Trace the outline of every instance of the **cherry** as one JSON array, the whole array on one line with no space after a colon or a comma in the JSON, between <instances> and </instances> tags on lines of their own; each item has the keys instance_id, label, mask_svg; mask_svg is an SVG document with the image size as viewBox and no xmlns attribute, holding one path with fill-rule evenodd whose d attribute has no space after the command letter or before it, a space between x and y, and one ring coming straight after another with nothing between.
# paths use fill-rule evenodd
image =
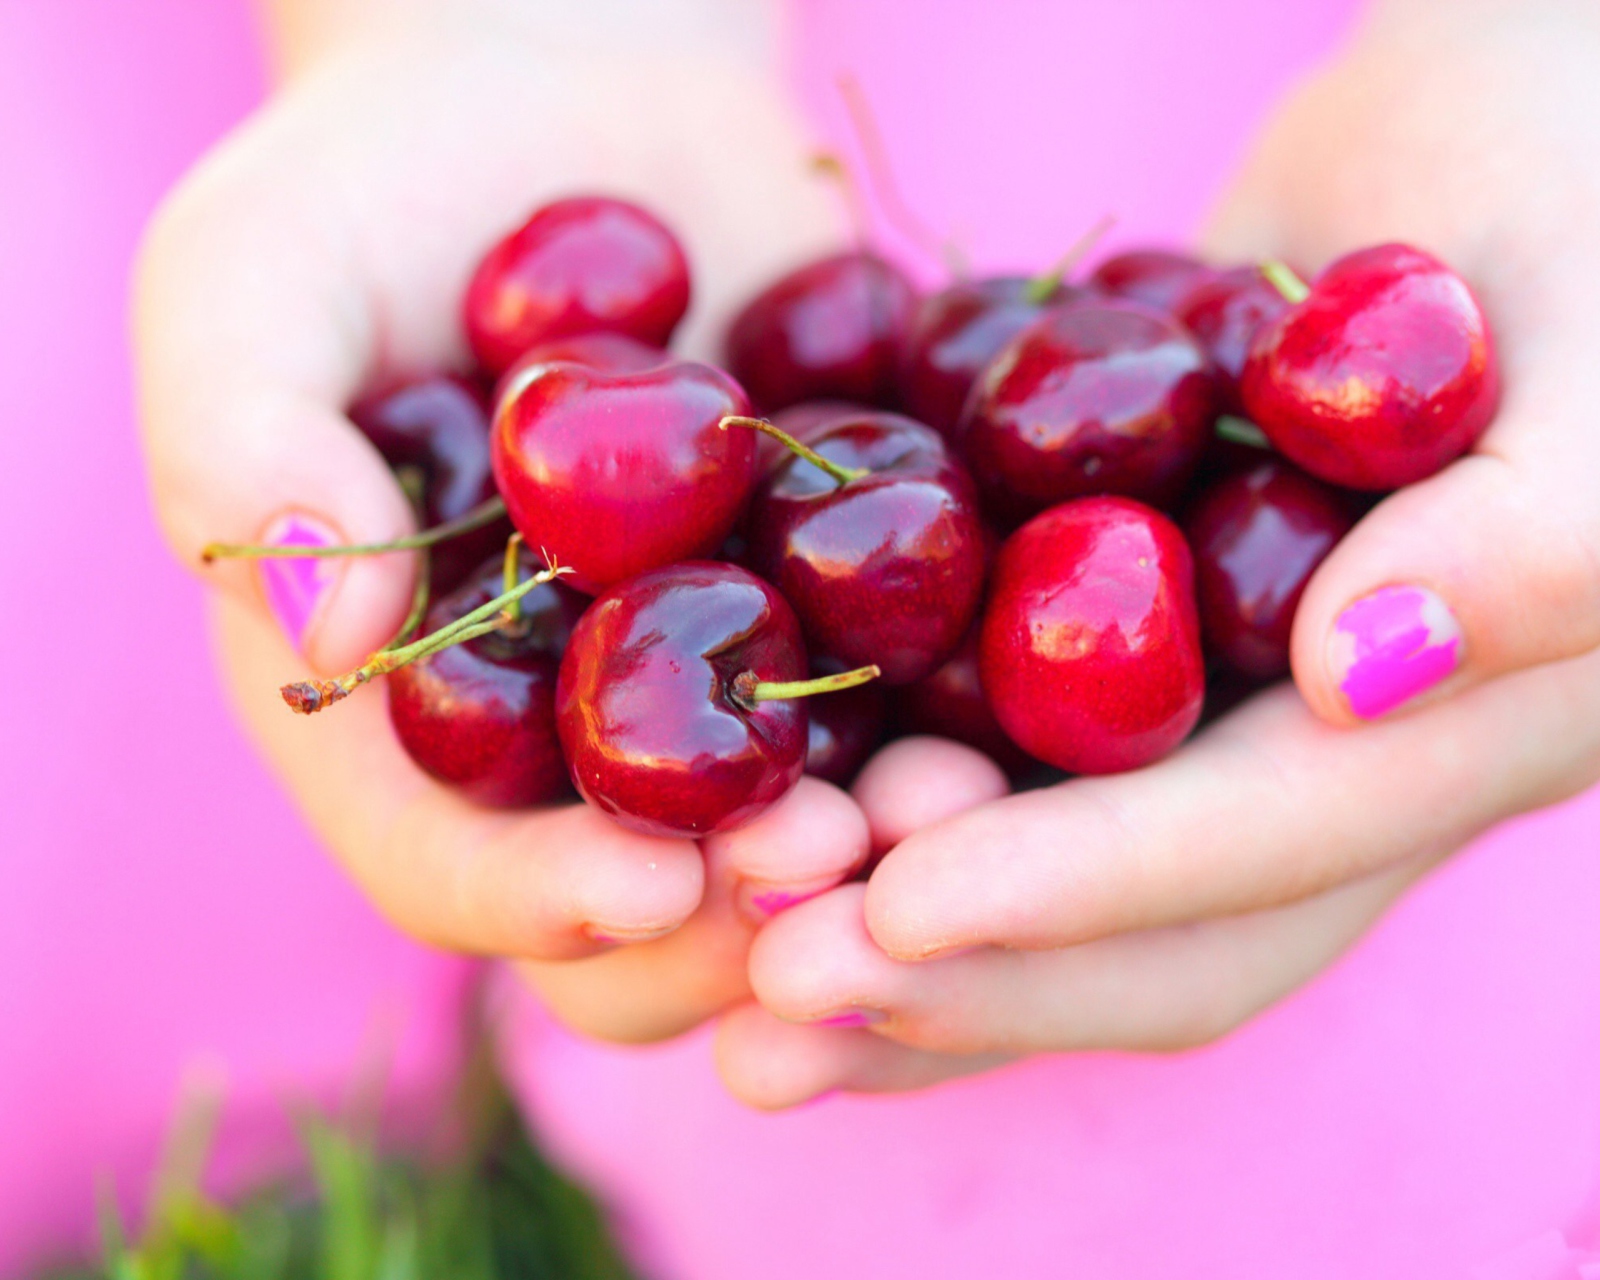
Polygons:
<instances>
[{"instance_id":1,"label":"cherry","mask_svg":"<svg viewBox=\"0 0 1600 1280\"><path fill-rule=\"evenodd\" d=\"M840 420L873 412L870 406L843 400L813 400L792 405L771 415L771 422L786 435L806 445ZM758 474L765 479L794 456L780 437L761 433L756 438Z\"/></svg>"},{"instance_id":2,"label":"cherry","mask_svg":"<svg viewBox=\"0 0 1600 1280\"><path fill-rule=\"evenodd\" d=\"M1231 269L1201 283L1181 300L1174 314L1200 342L1212 360L1214 381L1222 410L1235 414L1244 413L1238 383L1256 334L1264 324L1282 314L1291 304L1262 274L1257 266Z\"/></svg>"},{"instance_id":3,"label":"cherry","mask_svg":"<svg viewBox=\"0 0 1600 1280\"><path fill-rule=\"evenodd\" d=\"M1198 344L1175 320L1145 305L1111 300L1087 300L1051 309L1019 334L984 371L972 391L955 438L995 517L1012 524L1066 499L1106 492L1163 504L1176 499L1204 449L1213 409L1207 358Z\"/></svg>"},{"instance_id":4,"label":"cherry","mask_svg":"<svg viewBox=\"0 0 1600 1280\"><path fill-rule=\"evenodd\" d=\"M933 430L904 416L878 411L840 419L812 439L811 447L777 470L758 488L748 521L748 564L778 587L798 615L812 651L850 665L877 664L886 684L905 684L929 674L955 649L979 605L984 569L984 532L972 483Z\"/></svg>"},{"instance_id":5,"label":"cherry","mask_svg":"<svg viewBox=\"0 0 1600 1280\"><path fill-rule=\"evenodd\" d=\"M1281 265L1268 265L1269 274L1295 305L1260 330L1240 383L1245 407L1279 451L1318 478L1361 490L1389 490L1427 478L1472 446L1488 426L1498 401L1499 377L1494 345L1485 315L1468 284L1436 258L1403 244L1387 244L1354 252L1330 265L1309 290Z\"/></svg>"},{"instance_id":6,"label":"cherry","mask_svg":"<svg viewBox=\"0 0 1600 1280\"><path fill-rule=\"evenodd\" d=\"M1000 350L1047 307L1081 293L1053 279L1006 276L955 283L923 299L912 316L902 348L898 372L898 386L902 404L910 415L948 436L955 427L973 382Z\"/></svg>"},{"instance_id":7,"label":"cherry","mask_svg":"<svg viewBox=\"0 0 1600 1280\"><path fill-rule=\"evenodd\" d=\"M683 250L672 233L654 215L631 203L607 197L581 197L556 201L537 210L524 224L495 244L481 261L468 285L463 306L465 330L475 357L486 370L498 375L531 346L554 339L594 331L618 332L655 347L665 347L690 301L689 269Z\"/></svg>"},{"instance_id":8,"label":"cherry","mask_svg":"<svg viewBox=\"0 0 1600 1280\"><path fill-rule=\"evenodd\" d=\"M697 560L650 571L612 588L594 602L575 628L560 670L556 698L557 726L574 782L584 798L628 827L653 835L696 837L746 824L788 792L801 776L807 745L807 707L795 697L820 690L805 677L806 655L794 613L774 588L736 565ZM824 679L846 688L864 672Z\"/></svg>"},{"instance_id":9,"label":"cherry","mask_svg":"<svg viewBox=\"0 0 1600 1280\"><path fill-rule=\"evenodd\" d=\"M348 415L393 468L416 467L422 475L422 521L427 528L460 519L497 495L490 462L488 413L482 391L469 379L452 375L436 375L412 380L367 396L350 405ZM501 520L437 545L431 553L431 583L434 593L445 594L461 583L475 567L504 544L512 529L506 520Z\"/></svg>"},{"instance_id":10,"label":"cherry","mask_svg":"<svg viewBox=\"0 0 1600 1280\"><path fill-rule=\"evenodd\" d=\"M886 700L883 692L874 682L815 699L808 704L808 734L804 772L842 787L849 785L883 737L887 716ZM838 663L812 663L813 675L832 674L838 670Z\"/></svg>"},{"instance_id":11,"label":"cherry","mask_svg":"<svg viewBox=\"0 0 1600 1280\"><path fill-rule=\"evenodd\" d=\"M875 254L854 250L813 262L783 277L752 299L731 323L725 338L726 365L762 411L769 413L806 400L835 398L892 406L895 368L900 344L915 303L915 288L901 270Z\"/></svg>"},{"instance_id":12,"label":"cherry","mask_svg":"<svg viewBox=\"0 0 1600 1280\"><path fill-rule=\"evenodd\" d=\"M1191 256L1162 249L1147 248L1127 251L1103 260L1091 275L1089 285L1101 293L1143 303L1162 311L1171 312L1190 291L1215 274L1213 269Z\"/></svg>"},{"instance_id":13,"label":"cherry","mask_svg":"<svg viewBox=\"0 0 1600 1280\"><path fill-rule=\"evenodd\" d=\"M1352 526L1351 510L1339 494L1283 462L1268 457L1249 470L1228 476L1202 495L1185 524L1195 561L1197 602L1207 650L1244 675L1261 680L1274 679L1288 672L1290 631L1297 606L1312 573Z\"/></svg>"},{"instance_id":14,"label":"cherry","mask_svg":"<svg viewBox=\"0 0 1600 1280\"><path fill-rule=\"evenodd\" d=\"M1073 773L1107 773L1135 768L1158 759L1177 746L1195 725L1203 703L1204 677L1190 553L1177 527L1158 512L1127 499L1103 497L1065 503L1035 518L1007 539L997 559L979 641L980 676L989 704L1008 735L1029 755Z\"/></svg>"},{"instance_id":15,"label":"cherry","mask_svg":"<svg viewBox=\"0 0 1600 1280\"><path fill-rule=\"evenodd\" d=\"M479 804L501 807L532 805L549 801L568 793L567 771L557 740L554 703L558 666L572 628L589 601L553 581L537 586L520 600L518 618L512 625L430 654L391 673L387 680L390 718L401 743L413 760L433 777L459 788ZM454 622L502 594L503 560L498 556L483 564L459 590L434 602L423 624L429 633ZM542 567L524 552L519 567L528 575Z\"/></svg>"},{"instance_id":16,"label":"cherry","mask_svg":"<svg viewBox=\"0 0 1600 1280\"><path fill-rule=\"evenodd\" d=\"M590 594L646 570L715 552L736 524L755 481L755 447L750 432L718 430L720 419L749 411L743 392L727 375L706 365L672 361L634 373L606 373L574 363L550 362L530 368L499 403L492 432L493 470L513 521L530 546L546 550L571 571L570 584Z\"/></svg>"},{"instance_id":17,"label":"cherry","mask_svg":"<svg viewBox=\"0 0 1600 1280\"><path fill-rule=\"evenodd\" d=\"M940 736L964 743L986 754L1011 776L1026 772L1035 764L1004 732L985 698L979 676L978 643L980 625L973 625L954 654L929 676L895 691L894 700L896 727L907 733Z\"/></svg>"},{"instance_id":18,"label":"cherry","mask_svg":"<svg viewBox=\"0 0 1600 1280\"><path fill-rule=\"evenodd\" d=\"M657 367L672 359L666 352L620 334L596 332L559 339L530 348L506 369L496 384L494 399L496 404L533 368L552 362L571 362L606 373L634 373Z\"/></svg>"}]
</instances>

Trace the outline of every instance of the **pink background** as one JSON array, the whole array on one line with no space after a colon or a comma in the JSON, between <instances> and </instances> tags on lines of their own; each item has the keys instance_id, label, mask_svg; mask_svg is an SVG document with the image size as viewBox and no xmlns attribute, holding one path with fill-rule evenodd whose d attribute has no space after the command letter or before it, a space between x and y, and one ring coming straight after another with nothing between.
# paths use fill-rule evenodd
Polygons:
<instances>
[{"instance_id":1,"label":"pink background","mask_svg":"<svg viewBox=\"0 0 1600 1280\"><path fill-rule=\"evenodd\" d=\"M96 1169L136 1186L190 1064L218 1062L229 1077L238 1152L273 1144L282 1092L328 1093L393 1039L402 1094L426 1093L441 1076L464 967L395 939L321 857L226 718L202 649L198 589L165 559L145 507L132 420L123 315L126 271L139 227L163 189L259 97L262 81L243 3L202 0L0 0L0 416L10 441L0 513L1 668L11 676L0 747L0 1275L87 1228ZM1331 974L1226 1044L1180 1058L1042 1060L916 1098L831 1101L776 1119L742 1112L717 1089L703 1036L651 1051L615 1052L576 1042L526 1012L519 1076L553 1141L606 1188L664 1277L911 1276L1472 1276L1492 1280L1588 1280L1600 1271L1600 801L1595 796L1500 833L1432 879ZM848 67L864 80L913 207L963 236L981 266L1048 262L1104 211L1122 215L1117 240L1189 235L1257 122L1280 90L1338 39L1352 0L893 3L814 0L799 7L792 46L800 91L825 135L841 133L830 75Z\"/></svg>"}]
</instances>

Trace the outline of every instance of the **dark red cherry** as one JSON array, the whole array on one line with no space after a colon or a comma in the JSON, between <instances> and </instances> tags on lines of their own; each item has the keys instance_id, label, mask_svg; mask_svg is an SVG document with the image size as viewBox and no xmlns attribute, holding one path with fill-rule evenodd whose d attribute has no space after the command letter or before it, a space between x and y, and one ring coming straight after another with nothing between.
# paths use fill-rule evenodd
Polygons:
<instances>
[{"instance_id":1,"label":"dark red cherry","mask_svg":"<svg viewBox=\"0 0 1600 1280\"><path fill-rule=\"evenodd\" d=\"M1290 305L1284 295L1264 277L1256 266L1228 270L1200 284L1182 299L1176 310L1177 318L1190 330L1211 357L1220 409L1231 414L1243 414L1238 383L1258 329L1287 310Z\"/></svg>"},{"instance_id":2,"label":"dark red cherry","mask_svg":"<svg viewBox=\"0 0 1600 1280\"><path fill-rule=\"evenodd\" d=\"M497 494L490 459L488 410L481 389L468 379L452 375L437 375L417 379L362 398L349 407L349 416L393 467L418 467L423 477L423 520L426 528L458 519ZM430 583L435 595L450 592L487 557L503 546L511 531L508 521L501 521L439 544L431 550Z\"/></svg>"},{"instance_id":3,"label":"dark red cherry","mask_svg":"<svg viewBox=\"0 0 1600 1280\"><path fill-rule=\"evenodd\" d=\"M1437 258L1402 244L1389 244L1354 252L1327 267L1303 299L1260 331L1243 374L1242 391L1245 407L1279 451L1318 478L1360 490L1389 490L1426 478L1469 449L1488 427L1498 403L1499 375L1494 343L1481 306L1466 282Z\"/></svg>"},{"instance_id":4,"label":"dark red cherry","mask_svg":"<svg viewBox=\"0 0 1600 1280\"><path fill-rule=\"evenodd\" d=\"M755 481L755 445L750 431L718 429L721 418L749 411L742 390L722 371L694 363L670 362L636 373L607 374L577 364L554 362L534 367L499 403L492 433L494 472L513 521L530 546L546 551L571 572L567 582L590 594L651 568L715 553L738 521Z\"/></svg>"},{"instance_id":5,"label":"dark red cherry","mask_svg":"<svg viewBox=\"0 0 1600 1280\"><path fill-rule=\"evenodd\" d=\"M808 736L804 773L844 787L850 784L884 736L887 713L885 694L875 682L808 700ZM841 669L839 664L825 662L811 666L814 675L834 674Z\"/></svg>"},{"instance_id":6,"label":"dark red cherry","mask_svg":"<svg viewBox=\"0 0 1600 1280\"><path fill-rule=\"evenodd\" d=\"M906 733L940 736L964 743L986 754L1009 774L1016 775L1032 769L1034 762L1004 732L985 698L979 675L978 649L979 625L973 625L957 651L930 675L894 692L896 728Z\"/></svg>"},{"instance_id":7,"label":"dark red cherry","mask_svg":"<svg viewBox=\"0 0 1600 1280\"><path fill-rule=\"evenodd\" d=\"M1031 520L1007 540L997 559L979 641L980 675L990 706L1006 733L1030 755L1071 773L1107 773L1136 768L1160 758L1177 746L1196 724L1203 700L1204 676L1190 553L1179 530L1165 517L1144 505L1121 498L1091 498L1063 504Z\"/></svg>"},{"instance_id":8,"label":"dark red cherry","mask_svg":"<svg viewBox=\"0 0 1600 1280\"><path fill-rule=\"evenodd\" d=\"M781 278L749 302L733 320L725 338L726 364L761 411L769 413L806 400L839 399L892 406L898 350L915 303L915 288L900 270L871 252L853 251L815 261Z\"/></svg>"},{"instance_id":9,"label":"dark red cherry","mask_svg":"<svg viewBox=\"0 0 1600 1280\"><path fill-rule=\"evenodd\" d=\"M586 799L625 825L648 834L697 837L745 824L787 793L800 778L807 746L807 704L793 699L756 700L752 692L759 682L793 682L806 677L806 656L794 613L774 588L738 566L704 561L676 564L623 582L597 599L575 629L559 674L556 721L574 782Z\"/></svg>"},{"instance_id":10,"label":"dark red cherry","mask_svg":"<svg viewBox=\"0 0 1600 1280\"><path fill-rule=\"evenodd\" d=\"M1185 524L1195 562L1197 602L1207 650L1243 674L1262 680L1278 678L1289 670L1289 639L1295 611L1311 574L1352 526L1352 513L1341 495L1283 462L1270 459L1223 479L1201 496Z\"/></svg>"},{"instance_id":11,"label":"dark red cherry","mask_svg":"<svg viewBox=\"0 0 1600 1280\"><path fill-rule=\"evenodd\" d=\"M806 444L843 419L873 413L871 407L854 402L839 400L814 400L792 405L770 416L773 424L802 444ZM794 456L789 448L779 440L769 435L759 434L757 438L757 473L764 479Z\"/></svg>"},{"instance_id":12,"label":"dark red cherry","mask_svg":"<svg viewBox=\"0 0 1600 1280\"><path fill-rule=\"evenodd\" d=\"M690 291L688 262L676 238L656 217L634 204L604 196L559 200L536 211L529 220L492 247L474 272L464 299L464 321L468 340L480 365L498 375L530 347L558 338L595 331L617 332L656 347L665 347L688 306Z\"/></svg>"},{"instance_id":13,"label":"dark red cherry","mask_svg":"<svg viewBox=\"0 0 1600 1280\"><path fill-rule=\"evenodd\" d=\"M750 510L748 564L778 587L798 615L812 651L851 666L877 664L886 684L904 684L928 674L954 650L974 615L981 597L984 568L984 533L972 484L934 430L899 415L878 411L840 420L811 440L811 449L839 469L865 473L842 484L805 458L795 457L762 483Z\"/></svg>"},{"instance_id":14,"label":"dark red cherry","mask_svg":"<svg viewBox=\"0 0 1600 1280\"><path fill-rule=\"evenodd\" d=\"M554 582L537 586L520 600L520 621L515 625L439 651L392 672L387 679L390 718L401 743L413 760L433 777L458 788L479 804L501 807L534 805L568 794L568 776L555 731L555 691L559 664L570 634L588 600ZM499 595L503 586L503 556L486 561L462 587L432 604L422 627L430 633L460 618ZM544 567L524 550L520 565L524 580Z\"/></svg>"},{"instance_id":15,"label":"dark red cherry","mask_svg":"<svg viewBox=\"0 0 1600 1280\"><path fill-rule=\"evenodd\" d=\"M1188 255L1161 249L1137 249L1115 255L1103 261L1090 276L1089 285L1101 293L1142 303L1170 313L1191 290L1215 274L1214 269Z\"/></svg>"},{"instance_id":16,"label":"dark red cherry","mask_svg":"<svg viewBox=\"0 0 1600 1280\"><path fill-rule=\"evenodd\" d=\"M901 352L898 381L901 402L908 414L947 435L953 432L973 382L1007 342L1036 319L1046 308L1082 291L1023 277L997 277L957 282L923 299L913 314Z\"/></svg>"},{"instance_id":17,"label":"dark red cherry","mask_svg":"<svg viewBox=\"0 0 1600 1280\"><path fill-rule=\"evenodd\" d=\"M1173 318L1141 304L1088 299L1052 309L1015 337L976 382L956 434L957 445L997 519L1012 524L1066 499L1103 493L1120 494L1159 504L1170 503L1181 492L1206 445L1214 405L1206 355L1195 340Z\"/></svg>"},{"instance_id":18,"label":"dark red cherry","mask_svg":"<svg viewBox=\"0 0 1600 1280\"><path fill-rule=\"evenodd\" d=\"M527 371L543 364L555 362L576 363L604 373L634 373L657 367L672 359L667 353L620 334L601 332L577 335L540 344L523 353L501 376L496 385L493 403L497 404L520 380Z\"/></svg>"}]
</instances>

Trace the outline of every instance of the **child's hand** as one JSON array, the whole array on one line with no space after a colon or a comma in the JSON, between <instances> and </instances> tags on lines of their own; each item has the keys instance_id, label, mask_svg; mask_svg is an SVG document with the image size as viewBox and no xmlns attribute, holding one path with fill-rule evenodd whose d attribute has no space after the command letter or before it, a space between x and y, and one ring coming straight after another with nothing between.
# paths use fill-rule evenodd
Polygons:
<instances>
[{"instance_id":1,"label":"child's hand","mask_svg":"<svg viewBox=\"0 0 1600 1280\"><path fill-rule=\"evenodd\" d=\"M1434 862L1501 818L1572 795L1600 776L1600 436L1592 420L1600 395L1600 250L1592 231L1600 188L1600 113L1591 91L1600 27L1583 4L1434 6L1419 1L1382 12L1349 59L1285 110L1223 212L1211 248L1224 260L1273 255L1312 266L1360 245L1400 238L1437 252L1479 286L1501 341L1506 389L1501 415L1472 455L1380 504L1322 566L1303 601L1293 640L1296 684L1263 693L1162 763L1123 777L1085 779L981 806L904 838L864 886L847 886L794 910L765 929L751 952L751 983L770 1015L741 1010L723 1028L722 1065L736 1093L774 1106L832 1088L903 1089L989 1064L996 1055L1092 1048L1172 1049L1219 1037L1319 971ZM1432 593L1462 638L1459 663L1431 688L1397 668L1379 672L1381 686L1418 694L1403 704L1364 703L1376 722L1357 727L1348 695L1353 634L1343 611L1376 589L1401 584ZM975 766L951 758L941 778L911 745L899 745L871 766L884 790L951 787ZM882 1018L869 1030L786 1026L854 1009ZM916 828L897 807L862 798L875 833Z\"/></svg>"},{"instance_id":2,"label":"child's hand","mask_svg":"<svg viewBox=\"0 0 1600 1280\"><path fill-rule=\"evenodd\" d=\"M380 457L341 412L361 388L387 375L461 365L458 299L476 257L542 200L591 189L638 197L684 237L695 269L691 346L741 297L788 264L833 242L831 199L807 173L803 141L783 107L762 47L708 24L683 41L651 33L662 14L583 43L571 17L525 30L507 5L377 5L379 32L340 30L336 48L308 54L304 29L293 33L303 65L287 88L192 174L155 220L140 264L135 314L144 426L157 512L178 557L193 567L207 541L258 541L276 518L294 511L340 541L381 541L411 530L410 509ZM736 881L769 881L813 890L846 875L866 852L862 818L837 790L808 783L759 828L711 845L710 868L694 843L634 836L583 805L511 814L479 810L426 778L397 747L380 692L366 693L310 721L290 715L275 691L287 678L346 670L388 640L407 610L414 568L406 556L331 564L320 595L275 621L263 601L255 568L235 561L203 571L218 587L215 637L242 719L317 830L385 915L416 936L453 948L539 960L538 979L573 1022L633 1039L690 1025L744 990L745 924L723 909ZM670 949L677 962L639 966L611 942L656 938L694 918L694 928L639 955ZM774 866L779 828L801 821L814 838ZM551 962L598 957L563 976Z\"/></svg>"}]
</instances>

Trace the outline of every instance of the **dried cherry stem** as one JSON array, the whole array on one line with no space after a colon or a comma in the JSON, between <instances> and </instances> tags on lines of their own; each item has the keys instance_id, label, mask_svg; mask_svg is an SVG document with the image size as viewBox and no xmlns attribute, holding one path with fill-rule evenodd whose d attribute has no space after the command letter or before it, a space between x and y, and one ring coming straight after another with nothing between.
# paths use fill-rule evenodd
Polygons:
<instances>
[{"instance_id":1,"label":"dried cherry stem","mask_svg":"<svg viewBox=\"0 0 1600 1280\"><path fill-rule=\"evenodd\" d=\"M1256 424L1246 419L1230 415L1221 415L1216 421L1214 430L1218 438L1230 442L1270 451L1272 446L1268 437Z\"/></svg>"},{"instance_id":2,"label":"dried cherry stem","mask_svg":"<svg viewBox=\"0 0 1600 1280\"><path fill-rule=\"evenodd\" d=\"M424 549L476 530L504 517L507 513L503 499L497 496L484 502L462 517L386 543L320 546L241 544L211 543L202 549L201 557L203 564L226 558L315 558L372 555L401 551Z\"/></svg>"},{"instance_id":3,"label":"dried cherry stem","mask_svg":"<svg viewBox=\"0 0 1600 1280\"><path fill-rule=\"evenodd\" d=\"M1108 214L1103 216L1070 246L1066 252L1048 271L1031 279L1024 293L1024 300L1035 305L1046 303L1074 269L1115 225L1117 221L1115 215Z\"/></svg>"},{"instance_id":4,"label":"dried cherry stem","mask_svg":"<svg viewBox=\"0 0 1600 1280\"><path fill-rule=\"evenodd\" d=\"M871 474L870 469L845 467L822 456L768 420L738 415L729 415L719 421L719 428L725 430L731 425L759 431L776 439L796 455L825 472L841 487Z\"/></svg>"},{"instance_id":5,"label":"dried cherry stem","mask_svg":"<svg viewBox=\"0 0 1600 1280\"><path fill-rule=\"evenodd\" d=\"M293 712L311 714L343 699L363 684L441 650L502 629L517 622L511 606L538 586L555 579L568 571L551 561L546 570L538 573L444 627L411 643L374 653L360 668L332 680L297 682L282 687L280 693Z\"/></svg>"},{"instance_id":6,"label":"dried cherry stem","mask_svg":"<svg viewBox=\"0 0 1600 1280\"><path fill-rule=\"evenodd\" d=\"M1270 260L1261 264L1259 269L1263 277L1292 305L1296 305L1305 300L1310 294L1310 288L1287 264L1277 260Z\"/></svg>"},{"instance_id":7,"label":"dried cherry stem","mask_svg":"<svg viewBox=\"0 0 1600 1280\"><path fill-rule=\"evenodd\" d=\"M760 702L801 698L857 687L879 677L881 673L879 666L870 665L845 672L794 682L773 682L761 681L754 672L742 672L732 680L731 693L733 699L748 710L753 710Z\"/></svg>"}]
</instances>

